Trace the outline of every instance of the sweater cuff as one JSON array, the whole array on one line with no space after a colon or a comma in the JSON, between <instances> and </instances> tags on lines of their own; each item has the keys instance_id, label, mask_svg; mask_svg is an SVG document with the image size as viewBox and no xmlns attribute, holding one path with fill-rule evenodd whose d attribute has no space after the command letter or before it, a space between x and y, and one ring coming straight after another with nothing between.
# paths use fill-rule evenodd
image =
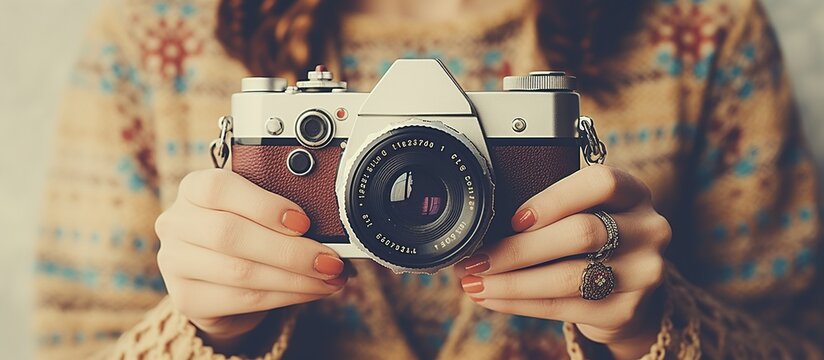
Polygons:
<instances>
[{"instance_id":1,"label":"sweater cuff","mask_svg":"<svg viewBox=\"0 0 824 360\"><path fill-rule=\"evenodd\" d=\"M235 356L228 357L222 354L215 353L211 347L204 344L201 338L197 337L197 328L190 322L188 318L176 310L168 296L151 310L141 322L120 337L113 349L109 349L110 354L105 357L110 358L205 358L218 360L239 358ZM279 334L270 351L258 359L281 359L286 350L294 328L298 312L296 308L285 308Z\"/></svg>"},{"instance_id":2,"label":"sweater cuff","mask_svg":"<svg viewBox=\"0 0 824 360\"><path fill-rule=\"evenodd\" d=\"M650 351L640 358L644 360L661 359L700 359L700 342L698 320L685 315L694 304L689 294L683 291L684 286L679 286L680 282L685 282L672 264L667 263L662 287L665 299L665 306L656 342L650 346ZM574 323L565 322L563 328L569 356L572 360L598 358L609 352L605 345L593 342L581 334Z\"/></svg>"}]
</instances>

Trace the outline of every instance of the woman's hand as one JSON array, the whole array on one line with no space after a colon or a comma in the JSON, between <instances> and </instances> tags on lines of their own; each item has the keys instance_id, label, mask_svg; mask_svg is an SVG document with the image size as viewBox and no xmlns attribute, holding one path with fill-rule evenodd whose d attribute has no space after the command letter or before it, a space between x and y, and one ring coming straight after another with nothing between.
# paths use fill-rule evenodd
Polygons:
<instances>
[{"instance_id":1,"label":"woman's hand","mask_svg":"<svg viewBox=\"0 0 824 360\"><path fill-rule=\"evenodd\" d=\"M209 344L230 352L243 335L253 329L264 319L268 310L319 299L340 290L345 283L344 264L331 249L313 240L300 236L310 228L310 221L303 211L294 203L259 187L233 172L214 169L189 173L181 182L178 196L174 204L157 219L156 230L162 244L156 258L173 304L200 329Z\"/></svg>"},{"instance_id":2,"label":"woman's hand","mask_svg":"<svg viewBox=\"0 0 824 360\"><path fill-rule=\"evenodd\" d=\"M607 345L616 358L637 357L646 353L654 342L660 323L660 306L650 299L662 280L664 268L663 252L671 239L671 229L666 219L654 210L649 189L639 180L621 170L596 164L581 170L549 187L523 204L512 219L512 225L517 234L503 240L454 266L466 293L481 306L496 311L533 317L566 321L577 324L579 331L590 340ZM613 293L602 300L584 300L579 289L588 260L580 255L598 251L607 242L608 234L604 223L590 212L595 209L607 211L617 223L620 235L620 246L605 263L613 268L616 283Z\"/></svg>"}]
</instances>

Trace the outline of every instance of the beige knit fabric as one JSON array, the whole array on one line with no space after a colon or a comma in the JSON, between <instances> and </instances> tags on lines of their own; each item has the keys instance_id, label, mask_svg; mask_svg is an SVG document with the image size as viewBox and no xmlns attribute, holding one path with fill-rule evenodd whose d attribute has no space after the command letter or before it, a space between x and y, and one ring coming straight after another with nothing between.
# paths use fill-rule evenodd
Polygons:
<instances>
[{"instance_id":1,"label":"beige knit fabric","mask_svg":"<svg viewBox=\"0 0 824 360\"><path fill-rule=\"evenodd\" d=\"M619 74L620 89L603 102L595 102L584 87L582 111L596 118L599 132L609 148L608 164L626 169L651 186L657 209L673 223L675 237L667 255L671 263L663 287L668 306L660 333L646 358L788 358L821 357L824 330L822 279L820 272L819 208L813 165L805 150L776 41L756 0L659 0L651 6L627 53L603 64ZM154 257L159 243L153 230L154 218L175 199L178 182L189 171L211 167L206 144L216 136L215 118L229 112L229 99L247 72L240 63L227 57L214 37L216 0L119 0L105 4L90 31L65 98L55 141L38 250L36 335L42 358L81 358L93 355L118 358L221 358L198 338L196 329L164 299L165 291ZM574 325L491 312L467 300L449 270L430 276L396 275L369 261L355 261L359 273L342 292L324 300L280 310L286 320L271 331L274 342L265 358L472 358L585 358L604 349L580 336ZM391 21L361 16L344 18L342 53L335 59L353 88L368 91L393 60L400 57L440 57L466 90L499 89L501 76L547 67L537 49L533 3L524 0L453 22L420 23Z\"/></svg>"}]
</instances>

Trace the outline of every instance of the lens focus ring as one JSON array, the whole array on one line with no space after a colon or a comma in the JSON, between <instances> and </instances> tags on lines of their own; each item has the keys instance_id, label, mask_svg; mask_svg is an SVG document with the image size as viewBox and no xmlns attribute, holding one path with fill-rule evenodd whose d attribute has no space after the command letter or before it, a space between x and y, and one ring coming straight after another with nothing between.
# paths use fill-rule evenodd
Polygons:
<instances>
[{"instance_id":1,"label":"lens focus ring","mask_svg":"<svg viewBox=\"0 0 824 360\"><path fill-rule=\"evenodd\" d=\"M345 166L346 182L338 195L342 205L341 218L352 242L380 263L396 271L431 272L454 263L479 247L492 217L494 187L488 162L466 137L441 123L414 119L402 125L394 125L367 142Z\"/></svg>"},{"instance_id":2,"label":"lens focus ring","mask_svg":"<svg viewBox=\"0 0 824 360\"><path fill-rule=\"evenodd\" d=\"M330 116L321 110L314 109L306 111L299 116L296 122L295 129L296 136L299 142L306 147L315 149L323 147L330 143L334 135L334 124Z\"/></svg>"}]
</instances>

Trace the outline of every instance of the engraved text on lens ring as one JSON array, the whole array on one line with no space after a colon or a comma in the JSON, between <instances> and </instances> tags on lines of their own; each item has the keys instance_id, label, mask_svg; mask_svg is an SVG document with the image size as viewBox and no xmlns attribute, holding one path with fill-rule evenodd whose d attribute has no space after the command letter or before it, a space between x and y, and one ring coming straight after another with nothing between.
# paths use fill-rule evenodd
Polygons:
<instances>
[{"instance_id":1,"label":"engraved text on lens ring","mask_svg":"<svg viewBox=\"0 0 824 360\"><path fill-rule=\"evenodd\" d=\"M398 244L391 240L381 233L375 235L376 240L383 244L389 248L398 252L409 254L417 254L417 247L410 247L403 245Z\"/></svg>"},{"instance_id":2,"label":"engraved text on lens ring","mask_svg":"<svg viewBox=\"0 0 824 360\"><path fill-rule=\"evenodd\" d=\"M408 139L393 143L387 148L380 149L379 154L370 160L365 172L361 174L358 185L358 204L361 209L365 208L363 201L368 196L367 192L370 176L381 162L390 156L395 152L408 147L417 147L429 149L435 149L441 152L449 151L445 145L438 146L434 140L418 139ZM465 207L470 211L474 211L477 205L474 185L472 175L466 174L468 169L463 160L457 153L451 153L450 159L460 173L466 173L463 179L467 192ZM436 251L446 248L462 236L468 224L462 221L448 234L432 245ZM385 234L379 233L375 235L375 239L388 248L401 253L410 254L418 254L417 248L402 245L393 241ZM368 213L362 213L361 220L368 229L374 224Z\"/></svg>"}]
</instances>

